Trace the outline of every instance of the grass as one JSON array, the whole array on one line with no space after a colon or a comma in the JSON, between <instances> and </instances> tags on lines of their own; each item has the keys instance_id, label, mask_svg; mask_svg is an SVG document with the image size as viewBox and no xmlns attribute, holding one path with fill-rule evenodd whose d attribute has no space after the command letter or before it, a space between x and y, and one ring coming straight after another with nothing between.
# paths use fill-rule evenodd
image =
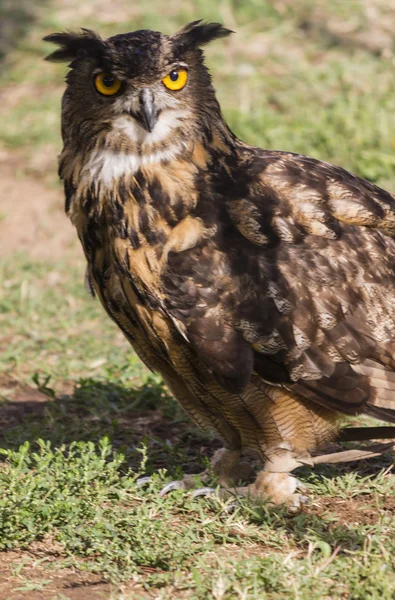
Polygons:
<instances>
[{"instance_id":1,"label":"grass","mask_svg":"<svg viewBox=\"0 0 395 600\"><path fill-rule=\"evenodd\" d=\"M162 598L182 597L201 598L282 598L286 593L295 598L349 597L354 599L381 598L390 600L395 592L393 520L384 511L375 524L339 524L334 514L318 515L312 511L291 517L281 510L268 510L265 506L253 507L246 501L230 513L229 504L214 500L192 500L181 491L163 499L157 494L167 478L164 471L158 473L146 488L137 485L137 476L146 472L146 450L142 446L140 467L132 471L124 467L125 455L113 451L107 438L102 438L96 446L91 442L75 442L53 448L48 441L38 440L35 452L27 441L17 450L3 450L6 466L1 476L0 527L2 549L23 548L46 536L54 538L69 562L85 570L99 572L116 583L132 580L146 590L163 589ZM323 477L311 482L311 493L314 500L324 493L336 494L337 487L348 497L356 492L367 495L365 504L373 505L379 511L386 496L391 493L389 478L380 472L376 477L365 478L350 474L332 483Z\"/></svg>"},{"instance_id":2,"label":"grass","mask_svg":"<svg viewBox=\"0 0 395 600\"><path fill-rule=\"evenodd\" d=\"M3 253L0 264L0 497L1 599L71 600L106 597L116 600L135 598L241 600L358 600L395 599L395 496L390 456L341 466L321 466L313 472L303 469L297 474L309 487L310 504L298 515L243 501L234 509L225 501L196 498L180 490L161 498L158 492L168 480L203 470L219 442L190 423L157 376L143 367L113 323L106 319L97 301L89 297L83 288L84 260L70 243L61 258L32 259L21 234L20 253ZM39 4L20 0L0 7L0 61L1 103L7 114L0 127L0 172L4 155L16 168L8 184L21 192L26 229L32 227L31 207L42 200L39 196L25 197L29 181L39 182L56 206L42 205L42 211L58 211L63 199L56 178L55 157L60 148L59 117L65 67L41 62L49 48L40 38L54 30L88 25L105 35L145 27L171 32L187 21L201 17L222 21L237 34L206 49L224 114L240 138L262 146L306 153L341 165L390 189L395 189L395 99L392 36L395 25L395 1L374 0L326 3L322 0L225 0L215 3L204 0L134 2L94 0L84 5L76 0L48 0ZM1 240L15 234L6 227L12 207L0 208ZM151 483L139 487L137 479L151 474Z\"/></svg>"},{"instance_id":3,"label":"grass","mask_svg":"<svg viewBox=\"0 0 395 600\"><path fill-rule=\"evenodd\" d=\"M20 374L27 366L27 378L31 377L31 364L34 360L35 369L43 370L53 378L64 379L85 374L89 368L91 375L97 374L99 366L124 363L126 345L121 334L117 336L114 344L114 333L116 329L109 321L99 325L100 318L102 314L98 303L90 300L81 282L84 276L82 264L70 265L59 262L53 269L48 269L48 264L28 261L25 257L13 257L13 261L6 261L0 265L0 277L3 283L0 293L0 319L4 336L8 343L0 358L0 370L6 373L16 367ZM112 346L111 353L103 355L104 346ZM136 365L137 377L141 374L142 368ZM103 345L97 344L99 330ZM80 344L83 335L84 345Z\"/></svg>"}]
</instances>

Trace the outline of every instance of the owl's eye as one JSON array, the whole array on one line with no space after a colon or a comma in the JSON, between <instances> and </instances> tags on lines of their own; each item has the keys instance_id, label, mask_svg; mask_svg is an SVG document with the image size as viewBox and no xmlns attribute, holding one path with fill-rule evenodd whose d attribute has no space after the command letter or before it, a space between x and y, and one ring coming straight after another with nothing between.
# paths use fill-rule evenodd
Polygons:
<instances>
[{"instance_id":1,"label":"owl's eye","mask_svg":"<svg viewBox=\"0 0 395 600\"><path fill-rule=\"evenodd\" d=\"M188 73L187 73L186 69L181 68L176 70L172 70L162 81L165 86L172 91L176 91L182 89L185 85L187 81L188 77Z\"/></svg>"},{"instance_id":2,"label":"owl's eye","mask_svg":"<svg viewBox=\"0 0 395 600\"><path fill-rule=\"evenodd\" d=\"M118 78L111 74L107 73L99 73L94 80L94 84L98 92L104 95L110 96L116 94L120 90L121 86L121 82Z\"/></svg>"}]
</instances>

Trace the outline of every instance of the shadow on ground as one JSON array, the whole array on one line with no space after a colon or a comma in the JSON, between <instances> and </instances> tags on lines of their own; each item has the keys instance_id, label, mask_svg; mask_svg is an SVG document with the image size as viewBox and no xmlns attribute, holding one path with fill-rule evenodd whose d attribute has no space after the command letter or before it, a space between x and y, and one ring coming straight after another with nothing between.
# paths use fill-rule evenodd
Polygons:
<instances>
[{"instance_id":1,"label":"shadow on ground","mask_svg":"<svg viewBox=\"0 0 395 600\"><path fill-rule=\"evenodd\" d=\"M50 388L36 388L26 387L14 389L11 399L4 398L0 405L0 448L16 449L27 440L33 444L39 439L50 440L54 448L75 441L91 441L96 442L104 436L109 437L114 448L122 450L130 467L136 467L141 461L141 447L146 446L148 455L147 472L165 468L174 476L181 470L192 473L201 471L208 457L220 446L220 442L194 426L162 385L150 380L139 388L131 389L115 383L88 379L80 381L68 394L56 396Z\"/></svg>"},{"instance_id":2,"label":"shadow on ground","mask_svg":"<svg viewBox=\"0 0 395 600\"><path fill-rule=\"evenodd\" d=\"M18 388L12 395L12 399L5 398L0 404L0 448L16 449L27 440L34 445L38 439L50 440L54 448L75 441L89 441L96 442L104 436L109 437L114 448L122 450L129 466L135 469L141 462L141 447L146 446L148 458L147 473L163 468L168 470L171 476L180 476L181 472L196 473L202 470L213 453L222 444L219 440L195 427L162 385L151 379L139 388L131 389L119 384L92 379L86 379L79 382L69 393L56 396L52 389L43 386L35 389L30 387ZM373 459L334 465L317 465L314 470L315 475L334 478L353 470L361 476L370 476L390 467L394 457L388 454ZM331 446L330 451L352 447L341 443ZM312 470L304 468L298 471L302 478L308 477Z\"/></svg>"}]
</instances>

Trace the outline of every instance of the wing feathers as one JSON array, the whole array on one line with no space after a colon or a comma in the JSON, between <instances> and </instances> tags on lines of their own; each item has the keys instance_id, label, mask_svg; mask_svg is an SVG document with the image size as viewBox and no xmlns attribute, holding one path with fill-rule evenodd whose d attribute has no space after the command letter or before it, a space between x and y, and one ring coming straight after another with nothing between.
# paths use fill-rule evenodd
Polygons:
<instances>
[{"instance_id":1,"label":"wing feathers","mask_svg":"<svg viewBox=\"0 0 395 600\"><path fill-rule=\"evenodd\" d=\"M181 252L169 253L166 271L162 279L168 312L180 321L191 346L224 388L238 392L244 389L254 371L266 382L286 386L305 397L338 411L354 414L364 411L393 421L395 412L391 395L395 380L387 375L395 370L395 242L395 198L387 192L334 166L302 156L278 152L269 152L246 147L235 163L213 174L213 194L202 191L197 207L198 215L209 234L194 247ZM361 364L367 369L357 371Z\"/></svg>"},{"instance_id":2,"label":"wing feathers","mask_svg":"<svg viewBox=\"0 0 395 600\"><path fill-rule=\"evenodd\" d=\"M352 414L364 412L377 418L395 422L395 372L387 370L383 366L367 359L366 364L350 365L345 363L336 366L334 375L328 379L324 377L315 381L301 381L291 387L302 396L336 410ZM376 364L375 368L372 364Z\"/></svg>"},{"instance_id":3,"label":"wing feathers","mask_svg":"<svg viewBox=\"0 0 395 600\"><path fill-rule=\"evenodd\" d=\"M260 329L266 333L260 340L277 338L277 346L273 348L264 343L254 342L254 370L269 382L282 382L304 396L331 408L348 413L367 412L394 421L395 407L395 244L391 237L395 237L395 199L393 195L339 168L304 156L251 149L249 158L251 162L249 192L239 199L230 194L227 202L228 214L244 243L237 244L237 237L232 238L237 273L244 266L245 279L239 286L239 305L243 307L243 319L236 317L235 324L249 342L252 330L258 338ZM294 384L289 386L283 372L284 367ZM250 277L246 275L245 264L249 267ZM270 379L270 365L274 374Z\"/></svg>"}]
</instances>

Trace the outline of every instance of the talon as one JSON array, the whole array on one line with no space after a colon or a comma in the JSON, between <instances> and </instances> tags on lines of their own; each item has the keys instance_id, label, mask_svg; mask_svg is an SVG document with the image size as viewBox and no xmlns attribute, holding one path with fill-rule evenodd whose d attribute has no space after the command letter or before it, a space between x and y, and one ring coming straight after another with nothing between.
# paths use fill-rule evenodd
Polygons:
<instances>
[{"instance_id":1,"label":"talon","mask_svg":"<svg viewBox=\"0 0 395 600\"><path fill-rule=\"evenodd\" d=\"M308 487L300 480L296 478L296 488L301 491L304 492L308 491Z\"/></svg>"},{"instance_id":2,"label":"talon","mask_svg":"<svg viewBox=\"0 0 395 600\"><path fill-rule=\"evenodd\" d=\"M288 508L290 512L297 512L302 506L310 503L310 499L306 496L299 494L295 494L293 498L291 503L289 503Z\"/></svg>"},{"instance_id":3,"label":"talon","mask_svg":"<svg viewBox=\"0 0 395 600\"><path fill-rule=\"evenodd\" d=\"M168 493L169 492L175 490L183 490L186 488L185 484L182 480L178 481L177 480L169 483L165 486L163 487L159 493L159 496L162 497Z\"/></svg>"},{"instance_id":4,"label":"talon","mask_svg":"<svg viewBox=\"0 0 395 600\"><path fill-rule=\"evenodd\" d=\"M141 487L151 482L152 478L150 476L146 476L137 479L136 482L137 487Z\"/></svg>"},{"instance_id":5,"label":"talon","mask_svg":"<svg viewBox=\"0 0 395 600\"><path fill-rule=\"evenodd\" d=\"M191 496L194 498L201 496L204 496L211 495L215 494L216 490L215 488L207 487L202 487L204 488L200 488L192 492Z\"/></svg>"},{"instance_id":6,"label":"talon","mask_svg":"<svg viewBox=\"0 0 395 600\"><path fill-rule=\"evenodd\" d=\"M239 507L238 502L231 502L231 503L225 506L224 510L228 513L232 513Z\"/></svg>"}]
</instances>

